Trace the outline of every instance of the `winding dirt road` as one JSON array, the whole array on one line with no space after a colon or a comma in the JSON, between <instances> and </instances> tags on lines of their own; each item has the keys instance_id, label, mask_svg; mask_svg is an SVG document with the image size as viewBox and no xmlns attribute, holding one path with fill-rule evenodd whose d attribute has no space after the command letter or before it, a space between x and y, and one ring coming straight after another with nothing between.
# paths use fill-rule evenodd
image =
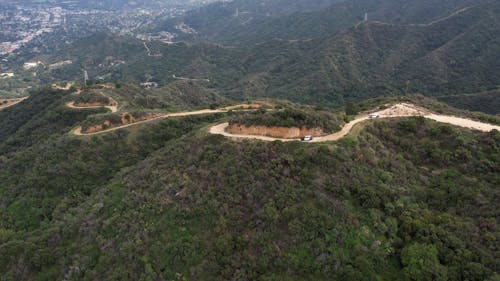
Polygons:
<instances>
[{"instance_id":1,"label":"winding dirt road","mask_svg":"<svg viewBox=\"0 0 500 281\"><path fill-rule=\"evenodd\" d=\"M187 112L182 112L165 114L157 117L146 120L136 122L116 127L92 133L82 133L82 127L77 127L70 132L75 135L82 136L86 136L97 135L107 133L121 129L133 126L150 122L161 119L172 117L182 117L196 115L210 114L226 112L229 110L225 109L208 110L210 109Z\"/></svg>"},{"instance_id":2,"label":"winding dirt road","mask_svg":"<svg viewBox=\"0 0 500 281\"><path fill-rule=\"evenodd\" d=\"M426 109L417 106L412 104L400 103L392 106L386 109L378 111L372 113L378 114L378 118L396 118L403 117L420 116L440 122L454 125L462 127L486 132L494 130L500 130L500 126L493 125L464 118L435 114ZM87 136L103 134L125 128L154 121L171 117L181 117L197 115L221 113L236 109L247 110L255 109L256 106L262 106L259 104L243 104L217 109L207 109L195 111L171 113L165 114L154 118L120 126L92 133L82 133L82 128L78 127L72 130L71 134L79 136ZM229 138L238 139L253 139L265 141L282 141L284 142L297 141L297 139L286 139L255 135L248 135L232 134L225 131L230 124L226 122L211 127L209 131L212 134L216 134L225 136ZM314 138L311 142L320 142L335 141L340 139L348 134L356 124L363 122L370 119L367 113L359 116L355 119L347 124L338 132L332 134ZM68 102L68 106L75 108L81 108L73 105Z\"/></svg>"},{"instance_id":3,"label":"winding dirt road","mask_svg":"<svg viewBox=\"0 0 500 281\"><path fill-rule=\"evenodd\" d=\"M500 131L500 126L493 125L459 117L434 114L425 109L412 104L400 103L383 110L374 113L379 115L378 119L420 116L440 122L454 125L466 128L487 132L494 130ZM225 131L230 124L226 122L212 127L209 130L211 134L217 134L225 136L229 138L238 139L253 139L265 141L282 141L284 142L297 141L297 139L286 139L254 135L246 135L232 134ZM367 113L360 116L348 123L338 132L328 135L314 138L311 142L319 142L336 141L342 138L348 134L356 124L357 124L370 119Z\"/></svg>"},{"instance_id":4,"label":"winding dirt road","mask_svg":"<svg viewBox=\"0 0 500 281\"><path fill-rule=\"evenodd\" d=\"M195 111L185 112L181 112L164 114L160 116L146 120L136 122L100 131L91 133L83 133L81 126L76 128L71 131L71 134L79 136L86 136L97 135L106 133L129 127L150 122L161 119L172 117L182 117L196 115L211 114L227 112L233 110L253 110L258 108L264 105L269 105L266 103L259 104L255 103L256 104L240 104L232 106L225 107L220 109L207 109ZM87 107L78 107L74 106L74 102L70 102L65 105L71 108L77 109L94 108L99 108L103 106ZM113 107L113 109L109 106L105 106L115 112L117 111L117 106Z\"/></svg>"}]
</instances>

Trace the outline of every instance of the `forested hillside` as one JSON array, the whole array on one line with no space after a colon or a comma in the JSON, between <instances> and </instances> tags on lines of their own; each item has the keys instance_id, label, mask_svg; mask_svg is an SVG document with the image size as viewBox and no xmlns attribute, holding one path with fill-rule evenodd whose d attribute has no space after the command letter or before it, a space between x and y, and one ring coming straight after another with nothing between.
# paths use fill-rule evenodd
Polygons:
<instances>
[{"instance_id":1,"label":"forested hillside","mask_svg":"<svg viewBox=\"0 0 500 281\"><path fill-rule=\"evenodd\" d=\"M240 0L216 2L193 0L207 4L176 18L160 18L149 26L122 34L102 32L74 41L61 40L62 29L56 30L34 52L23 48L2 60L1 97L16 97L23 91L30 95L28 99L5 100L0 112L0 281L29 280L120 280L158 281L211 280L266 281L277 280L500 281L500 131L500 49L500 0ZM158 7L162 0L73 2L98 9ZM169 3L184 5L187 1L165 0Z\"/></svg>"},{"instance_id":2,"label":"forested hillside","mask_svg":"<svg viewBox=\"0 0 500 281\"><path fill-rule=\"evenodd\" d=\"M499 184L500 136L498 132L480 133L436 123L419 118L381 120L336 143L307 145L298 142L286 143L231 140L206 134L207 126L219 122L223 115L169 119L149 125L88 138L70 136L66 133L94 110L67 110L63 103L70 97L68 92L46 90L17 106L1 111L0 126L8 131L0 139L0 270L3 280L284 280L473 280L496 280L499 276L497 241L499 235L497 197Z\"/></svg>"},{"instance_id":3,"label":"forested hillside","mask_svg":"<svg viewBox=\"0 0 500 281\"><path fill-rule=\"evenodd\" d=\"M179 18L169 19L154 26L158 30L166 30L177 33L182 39L205 40L235 44L242 43L253 43L265 41L275 38L287 40L308 39L321 37L326 34L342 31L364 20L365 12L371 21L380 21L395 24L426 24L438 20L465 9L492 1L488 0L473 1L465 0L441 1L437 0L417 1L385 0L359 0L355 1L345 0L289 1L261 1L242 0L229 2L219 2L196 9ZM194 29L197 33L184 34L175 28L180 21Z\"/></svg>"},{"instance_id":4,"label":"forested hillside","mask_svg":"<svg viewBox=\"0 0 500 281\"><path fill-rule=\"evenodd\" d=\"M457 108L465 109L473 111L482 111L491 114L500 114L500 90L494 90L490 91L483 92L477 93L452 95L441 97L439 99Z\"/></svg>"},{"instance_id":5,"label":"forested hillside","mask_svg":"<svg viewBox=\"0 0 500 281\"><path fill-rule=\"evenodd\" d=\"M72 59L73 65L60 69L41 73L37 77L46 81L79 79L82 75L82 69L86 69L92 79L103 79L107 81L152 81L169 88L180 80L190 84L188 88L198 89L201 94L240 100L264 97L282 98L304 103L337 106L369 97L402 95L407 92L438 96L475 93L497 89L499 84L500 63L499 52L499 25L500 4L496 1L481 1L439 20L426 24L395 24L370 20L366 22L348 23L342 32L331 32L323 30L322 37L309 40L288 40L275 38L265 42L235 45L227 45L212 43L180 43L167 45L160 42L143 42L135 38L104 34L98 34L80 41L68 48L41 58L51 62ZM463 2L441 6L443 13L452 7L457 9L470 3ZM317 19L314 13L296 14L297 18ZM383 4L377 5L380 14L391 5L382 0ZM344 10L324 9L318 13L338 13ZM273 25L269 30L277 30L279 25ZM256 28L255 33L265 34Z\"/></svg>"}]
</instances>

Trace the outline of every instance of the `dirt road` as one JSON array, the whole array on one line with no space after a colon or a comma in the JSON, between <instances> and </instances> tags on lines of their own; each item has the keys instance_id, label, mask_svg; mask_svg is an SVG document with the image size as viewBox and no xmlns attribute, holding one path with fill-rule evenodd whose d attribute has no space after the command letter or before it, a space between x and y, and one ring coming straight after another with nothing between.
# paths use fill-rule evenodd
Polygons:
<instances>
[{"instance_id":1,"label":"dirt road","mask_svg":"<svg viewBox=\"0 0 500 281\"><path fill-rule=\"evenodd\" d=\"M458 117L433 114L428 110L411 104L403 103L396 104L386 109L374 113L378 114L378 119L387 118L396 118L403 117L420 116L440 122L485 132L491 131L495 129L500 131L500 126L493 125ZM226 128L229 126L228 122L211 127L209 131L212 134L218 134L235 139L253 139L267 141L277 141L277 140L286 142L295 141L298 139L283 139L264 136L248 135L243 135L233 134L226 132ZM311 142L318 142L335 141L340 139L347 135L355 125L362 122L370 119L367 113L360 116L348 123L338 132L328 135L314 138Z\"/></svg>"},{"instance_id":2,"label":"dirt road","mask_svg":"<svg viewBox=\"0 0 500 281\"><path fill-rule=\"evenodd\" d=\"M175 79L189 81L197 81L210 82L210 79L199 79L193 78L179 77L174 74L171 76Z\"/></svg>"},{"instance_id":3,"label":"dirt road","mask_svg":"<svg viewBox=\"0 0 500 281\"><path fill-rule=\"evenodd\" d=\"M476 121L464 118L457 117L453 116L449 116L430 114L423 117L434 120L438 122L446 123L462 127L480 131L487 132L494 130L500 131L500 126L498 126L486 123Z\"/></svg>"},{"instance_id":4,"label":"dirt road","mask_svg":"<svg viewBox=\"0 0 500 281\"><path fill-rule=\"evenodd\" d=\"M433 114L429 110L410 104L404 103L400 103L383 110L372 112L378 114L379 118L396 118L403 117L420 116L440 122L477 130L485 132L490 131L495 129L500 131L500 126L493 125L458 117ZM221 113L234 109L247 110L258 104L247 105L249 104L243 104L219 109L207 109L195 111L172 113L165 114L154 118L116 127L101 131L92 133L82 133L80 126L71 131L71 135L86 136L103 134L125 128L154 121L171 117L181 117L197 115ZM225 136L229 138L238 139L253 139L265 141L282 141L284 142L295 141L298 139L285 139L254 135L244 135L232 134L225 131L229 124L227 122L210 127L209 133L213 134L217 134ZM313 142L318 142L335 141L340 139L348 134L356 124L369 120L368 114L364 114L359 116L355 119L347 124L338 132L328 135L314 138ZM68 106L75 108L81 108L73 105L68 102Z\"/></svg>"},{"instance_id":5,"label":"dirt road","mask_svg":"<svg viewBox=\"0 0 500 281\"><path fill-rule=\"evenodd\" d=\"M210 114L220 113L229 111L224 108L220 109L212 110L208 109L195 111L185 112L171 113L162 115L154 118L133 123L116 127L101 131L92 133L82 133L81 128L82 127L78 127L72 130L71 133L72 134L80 136L84 136L97 135L106 133L133 126L150 122L161 119L172 117L181 117L197 115Z\"/></svg>"},{"instance_id":6,"label":"dirt road","mask_svg":"<svg viewBox=\"0 0 500 281\"><path fill-rule=\"evenodd\" d=\"M427 23L409 24L400 24L385 22L373 20L370 20L369 23L372 23L380 25L392 26L396 26L423 27L428 27L442 22L459 15L475 7L476 6L468 6L470 7L465 7L458 10L454 11L449 14L437 19ZM358 28L359 26L368 21L361 21L355 25L355 28Z\"/></svg>"},{"instance_id":7,"label":"dirt road","mask_svg":"<svg viewBox=\"0 0 500 281\"><path fill-rule=\"evenodd\" d=\"M9 107L13 106L27 99L29 97L22 97L24 98L8 99L0 99L0 110L2 110ZM3 103L5 101L8 103Z\"/></svg>"},{"instance_id":8,"label":"dirt road","mask_svg":"<svg viewBox=\"0 0 500 281\"><path fill-rule=\"evenodd\" d=\"M53 84L52 87L55 89L60 90L64 90L66 91L71 89L71 88L74 84L74 82L69 82L71 83L67 83L66 86L62 86L57 84Z\"/></svg>"}]
</instances>

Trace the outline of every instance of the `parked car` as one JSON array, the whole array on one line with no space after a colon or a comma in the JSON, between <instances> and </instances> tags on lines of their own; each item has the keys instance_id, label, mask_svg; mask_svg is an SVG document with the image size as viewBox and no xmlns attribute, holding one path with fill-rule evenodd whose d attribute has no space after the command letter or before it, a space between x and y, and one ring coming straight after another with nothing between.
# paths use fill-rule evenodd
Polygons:
<instances>
[{"instance_id":1,"label":"parked car","mask_svg":"<svg viewBox=\"0 0 500 281\"><path fill-rule=\"evenodd\" d=\"M301 139L301 140L306 142L311 141L313 140L313 136L311 135L307 135L302 138Z\"/></svg>"},{"instance_id":2,"label":"parked car","mask_svg":"<svg viewBox=\"0 0 500 281\"><path fill-rule=\"evenodd\" d=\"M380 117L378 113L372 113L370 114L369 115L370 120L371 119L375 119Z\"/></svg>"}]
</instances>

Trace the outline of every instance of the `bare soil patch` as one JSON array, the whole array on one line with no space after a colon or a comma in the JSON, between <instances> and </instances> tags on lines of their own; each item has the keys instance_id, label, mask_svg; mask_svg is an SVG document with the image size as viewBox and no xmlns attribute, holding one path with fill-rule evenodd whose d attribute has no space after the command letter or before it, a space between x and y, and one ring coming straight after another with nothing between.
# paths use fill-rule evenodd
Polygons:
<instances>
[{"instance_id":1,"label":"bare soil patch","mask_svg":"<svg viewBox=\"0 0 500 281\"><path fill-rule=\"evenodd\" d=\"M233 124L228 127L226 131L233 134L254 135L266 136L286 139L295 138L293 139L301 138L307 135L320 136L324 134L323 130L320 128L293 127L286 127L270 126L272 127L264 126L259 126L255 125L249 126L237 124Z\"/></svg>"}]
</instances>

